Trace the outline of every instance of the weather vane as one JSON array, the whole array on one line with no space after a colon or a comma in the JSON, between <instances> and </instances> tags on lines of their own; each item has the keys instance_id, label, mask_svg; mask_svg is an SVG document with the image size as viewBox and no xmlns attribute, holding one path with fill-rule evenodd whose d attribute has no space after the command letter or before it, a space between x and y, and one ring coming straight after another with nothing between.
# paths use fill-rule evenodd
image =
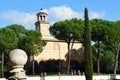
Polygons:
<instances>
[{"instance_id":1,"label":"weather vane","mask_svg":"<svg viewBox=\"0 0 120 80\"><path fill-rule=\"evenodd\" d=\"M39 9L42 11L43 9L44 8Z\"/></svg>"}]
</instances>

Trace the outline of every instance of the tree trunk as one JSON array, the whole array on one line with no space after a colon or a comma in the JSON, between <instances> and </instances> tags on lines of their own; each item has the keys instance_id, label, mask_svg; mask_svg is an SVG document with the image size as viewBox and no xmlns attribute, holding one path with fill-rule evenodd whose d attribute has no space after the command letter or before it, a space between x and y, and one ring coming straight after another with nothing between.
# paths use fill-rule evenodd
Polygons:
<instances>
[{"instance_id":1,"label":"tree trunk","mask_svg":"<svg viewBox=\"0 0 120 80\"><path fill-rule=\"evenodd\" d=\"M98 39L98 47L97 60L97 73L99 76L100 72L100 41Z\"/></svg>"},{"instance_id":2,"label":"tree trunk","mask_svg":"<svg viewBox=\"0 0 120 80\"><path fill-rule=\"evenodd\" d=\"M32 65L32 67L33 77L35 74L35 66L34 55L32 55L33 59L32 63L33 61Z\"/></svg>"},{"instance_id":3,"label":"tree trunk","mask_svg":"<svg viewBox=\"0 0 120 80\"><path fill-rule=\"evenodd\" d=\"M4 77L4 52L2 52L2 77Z\"/></svg>"},{"instance_id":4,"label":"tree trunk","mask_svg":"<svg viewBox=\"0 0 120 80\"><path fill-rule=\"evenodd\" d=\"M70 64L70 51L69 53L70 49L70 43L68 43L68 67L67 74L69 74Z\"/></svg>"},{"instance_id":5,"label":"tree trunk","mask_svg":"<svg viewBox=\"0 0 120 80\"><path fill-rule=\"evenodd\" d=\"M68 43L68 72L67 72L69 75L70 71L69 73L70 65L71 56L70 47L70 43ZM74 39L73 42L71 46L71 51L72 51L74 43Z\"/></svg>"},{"instance_id":6,"label":"tree trunk","mask_svg":"<svg viewBox=\"0 0 120 80\"><path fill-rule=\"evenodd\" d=\"M114 69L114 74L115 76L117 71L118 65L118 60L120 47L120 43L119 41L118 47L116 51L116 56Z\"/></svg>"},{"instance_id":7,"label":"tree trunk","mask_svg":"<svg viewBox=\"0 0 120 80\"><path fill-rule=\"evenodd\" d=\"M61 73L61 62L60 59L61 61L60 50L60 44L59 47L59 77Z\"/></svg>"}]
</instances>

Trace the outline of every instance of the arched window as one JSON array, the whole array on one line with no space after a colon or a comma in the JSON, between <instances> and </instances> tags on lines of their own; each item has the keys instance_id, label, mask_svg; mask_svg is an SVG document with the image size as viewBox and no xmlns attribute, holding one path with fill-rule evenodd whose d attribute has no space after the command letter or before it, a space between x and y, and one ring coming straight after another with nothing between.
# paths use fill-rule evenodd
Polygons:
<instances>
[{"instance_id":1,"label":"arched window","mask_svg":"<svg viewBox=\"0 0 120 80\"><path fill-rule=\"evenodd\" d=\"M42 21L42 16L40 16L40 21Z\"/></svg>"},{"instance_id":2,"label":"arched window","mask_svg":"<svg viewBox=\"0 0 120 80\"><path fill-rule=\"evenodd\" d=\"M43 17L45 22L45 15Z\"/></svg>"}]
</instances>

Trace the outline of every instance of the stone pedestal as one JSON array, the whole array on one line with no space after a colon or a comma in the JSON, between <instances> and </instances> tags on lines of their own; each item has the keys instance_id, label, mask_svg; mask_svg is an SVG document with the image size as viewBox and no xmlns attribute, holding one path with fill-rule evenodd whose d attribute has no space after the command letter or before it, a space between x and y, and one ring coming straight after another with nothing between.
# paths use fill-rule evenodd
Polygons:
<instances>
[{"instance_id":1,"label":"stone pedestal","mask_svg":"<svg viewBox=\"0 0 120 80\"><path fill-rule=\"evenodd\" d=\"M19 49L15 49L11 51L9 55L9 59L8 63L9 67L9 75L8 80L26 80L26 76L27 77L25 73L25 70L23 68L27 61L27 56L25 52L23 50Z\"/></svg>"}]
</instances>

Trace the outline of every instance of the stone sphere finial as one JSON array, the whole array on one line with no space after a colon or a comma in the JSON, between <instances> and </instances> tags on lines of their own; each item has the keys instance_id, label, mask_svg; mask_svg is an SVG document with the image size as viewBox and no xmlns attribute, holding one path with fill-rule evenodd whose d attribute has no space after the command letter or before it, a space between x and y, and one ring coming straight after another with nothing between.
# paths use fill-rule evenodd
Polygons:
<instances>
[{"instance_id":1,"label":"stone sphere finial","mask_svg":"<svg viewBox=\"0 0 120 80\"><path fill-rule=\"evenodd\" d=\"M10 51L9 55L9 59L8 63L9 67L9 73L10 77L9 75L8 80L26 80L27 75L26 77L25 72L25 70L23 68L27 61L27 57L26 52L22 51L24 50L19 49L15 49L11 51Z\"/></svg>"},{"instance_id":2,"label":"stone sphere finial","mask_svg":"<svg viewBox=\"0 0 120 80\"><path fill-rule=\"evenodd\" d=\"M13 64L15 65L13 66L24 66L25 65L27 61L27 57L26 52L20 49L15 49L11 51L9 55L9 59L12 63Z\"/></svg>"}]
</instances>

